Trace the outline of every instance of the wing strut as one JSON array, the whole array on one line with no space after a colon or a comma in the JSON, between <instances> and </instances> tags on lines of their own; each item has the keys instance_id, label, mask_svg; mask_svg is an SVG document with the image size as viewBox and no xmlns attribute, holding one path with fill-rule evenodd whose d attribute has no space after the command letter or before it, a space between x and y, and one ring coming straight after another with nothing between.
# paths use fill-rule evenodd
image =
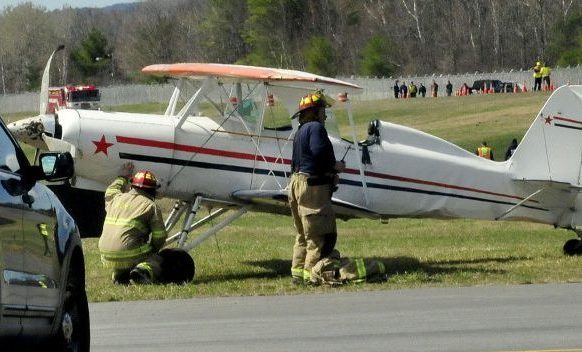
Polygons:
<instances>
[{"instance_id":1,"label":"wing strut","mask_svg":"<svg viewBox=\"0 0 582 352\"><path fill-rule=\"evenodd\" d=\"M179 119L178 123L176 124L176 128L181 128L181 127L187 118L190 112L191 108L200 102L201 99L204 98L204 94L209 90L213 82L212 78L207 78L202 84L202 85L194 95L190 99L179 112L177 116Z\"/></svg>"},{"instance_id":2,"label":"wing strut","mask_svg":"<svg viewBox=\"0 0 582 352\"><path fill-rule=\"evenodd\" d=\"M345 103L347 107L347 112L351 130L352 138L354 149L357 153L359 149L356 137L355 130L355 126L351 107L351 103L349 99L346 99ZM364 203L366 207L370 205L369 204L367 194L367 187L364 169L360 157L356 156L355 160L356 159L358 163L358 167L360 172L360 176L362 181L363 189Z\"/></svg>"},{"instance_id":3,"label":"wing strut","mask_svg":"<svg viewBox=\"0 0 582 352\"><path fill-rule=\"evenodd\" d=\"M525 198L518 203L513 206L499 216L495 218L495 220L499 220L503 218L516 209L522 205L530 199L538 194L543 191L547 187L543 187Z\"/></svg>"},{"instance_id":4,"label":"wing strut","mask_svg":"<svg viewBox=\"0 0 582 352\"><path fill-rule=\"evenodd\" d=\"M183 83L183 79L180 79L177 84L171 97L167 108L165 112L165 116L173 116L175 113L175 109L182 89Z\"/></svg>"},{"instance_id":5,"label":"wing strut","mask_svg":"<svg viewBox=\"0 0 582 352\"><path fill-rule=\"evenodd\" d=\"M168 238L165 244L167 246L177 241L177 247L189 251L197 246L247 212L249 208L245 206L239 206L238 210L225 219L191 241L187 243L188 234L197 228L218 217L226 212L233 203L223 203L224 207L220 208L193 224L192 223L197 212L204 201L216 202L221 203L217 200L208 199L198 195L193 202L176 201L171 213L165 223L166 230L168 231L174 226L185 211L190 207L190 212L185 220L181 231Z\"/></svg>"}]
</instances>

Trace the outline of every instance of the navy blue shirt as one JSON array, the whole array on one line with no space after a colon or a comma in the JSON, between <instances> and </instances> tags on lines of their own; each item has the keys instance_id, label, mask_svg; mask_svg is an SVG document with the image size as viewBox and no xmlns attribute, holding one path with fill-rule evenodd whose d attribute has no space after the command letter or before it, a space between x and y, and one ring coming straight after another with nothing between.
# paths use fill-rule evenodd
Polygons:
<instances>
[{"instance_id":1,"label":"navy blue shirt","mask_svg":"<svg viewBox=\"0 0 582 352\"><path fill-rule=\"evenodd\" d=\"M311 121L300 125L293 142L292 172L303 172L315 175L322 175L330 173L335 173L335 156L331 142L328 137L327 132L323 124L318 121Z\"/></svg>"}]
</instances>

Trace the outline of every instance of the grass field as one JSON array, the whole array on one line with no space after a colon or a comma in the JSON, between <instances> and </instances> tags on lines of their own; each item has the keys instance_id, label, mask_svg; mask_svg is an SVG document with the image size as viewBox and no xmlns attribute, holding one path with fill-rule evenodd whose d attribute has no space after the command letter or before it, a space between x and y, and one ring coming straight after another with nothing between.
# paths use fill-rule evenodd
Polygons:
<instances>
[{"instance_id":1,"label":"grass field","mask_svg":"<svg viewBox=\"0 0 582 352\"><path fill-rule=\"evenodd\" d=\"M335 291L373 290L436 286L465 286L521 284L582 281L582 258L564 256L561 249L564 241L575 236L573 232L555 229L546 225L516 222L493 222L470 220L394 219L385 224L369 220L338 221L339 238L337 247L343 255L379 259L385 262L389 273L388 282L348 285L338 288L292 286L289 276L291 252L294 236L291 219L283 216L252 213L245 215L233 224L192 251L197 267L197 275L195 281L187 285L134 286L122 287L110 285L108 273L100 266L96 239L84 239L84 246L86 258L88 295L91 301L182 298L205 296L268 295L330 292ZM544 93L529 93L428 99L390 100L360 103L354 102L356 121L361 138L369 120L379 119L414 127L446 139L472 151L485 139L492 146L498 161L502 158L511 139L522 137L548 96ZM163 112L163 107L157 104L121 107L114 110L150 112ZM170 200L161 200L166 210L171 204ZM20 115L7 116L9 120L25 116Z\"/></svg>"}]
</instances>

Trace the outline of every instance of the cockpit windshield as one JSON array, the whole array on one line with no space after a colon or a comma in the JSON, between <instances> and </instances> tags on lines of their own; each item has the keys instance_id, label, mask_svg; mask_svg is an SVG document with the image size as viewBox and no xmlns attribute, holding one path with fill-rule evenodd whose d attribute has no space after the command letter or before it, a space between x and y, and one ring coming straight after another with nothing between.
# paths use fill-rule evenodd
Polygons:
<instances>
[{"instance_id":1,"label":"cockpit windshield","mask_svg":"<svg viewBox=\"0 0 582 352\"><path fill-rule=\"evenodd\" d=\"M298 102L308 91L299 88L270 85L259 82L244 83L236 82L224 82L215 78L210 78L206 83L190 81L182 85L180 94L182 98L188 96L192 97L200 95L188 110L190 116L204 116L212 119L224 128L254 134L261 135L262 131L291 131L296 120L292 120L291 116L297 111ZM336 138L341 137L337 114L342 114L342 108L331 107L327 109L326 129L329 135ZM175 105L175 115L187 102L183 101Z\"/></svg>"},{"instance_id":2,"label":"cockpit windshield","mask_svg":"<svg viewBox=\"0 0 582 352\"><path fill-rule=\"evenodd\" d=\"M340 132L338 123L337 119L333 110L328 108L326 111L326 115L327 117L325 123L325 128L327 131L329 136L331 136L339 139L340 138Z\"/></svg>"}]
</instances>

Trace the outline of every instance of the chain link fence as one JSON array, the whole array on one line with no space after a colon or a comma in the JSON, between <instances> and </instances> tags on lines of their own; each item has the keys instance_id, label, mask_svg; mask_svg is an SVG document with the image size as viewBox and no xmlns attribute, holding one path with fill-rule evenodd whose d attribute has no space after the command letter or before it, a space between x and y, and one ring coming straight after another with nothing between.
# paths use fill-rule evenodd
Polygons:
<instances>
[{"instance_id":1,"label":"chain link fence","mask_svg":"<svg viewBox=\"0 0 582 352\"><path fill-rule=\"evenodd\" d=\"M525 84L528 90L532 89L533 83L532 70L507 71L486 73L469 73L452 75L440 74L417 76L384 77L380 78L362 77L353 76L349 77L338 77L339 79L354 83L364 88L363 94L351 96L351 100L373 100L390 98L394 99L393 92L394 81L404 82L408 85L412 81L419 87L421 82L427 87L427 96L430 96L430 87L433 80L439 85L439 96L445 95L445 85L449 79L452 84L454 93L464 82L471 86L475 80L486 79L495 79L505 82L513 82L521 86ZM175 87L171 84L155 85L133 85L100 87L102 106L112 106L149 103L155 102L160 103L168 102ZM0 113L36 112L39 108L39 93L29 93L0 95ZM582 67L556 68L552 70L551 79L555 87L567 84L582 84Z\"/></svg>"}]
</instances>

